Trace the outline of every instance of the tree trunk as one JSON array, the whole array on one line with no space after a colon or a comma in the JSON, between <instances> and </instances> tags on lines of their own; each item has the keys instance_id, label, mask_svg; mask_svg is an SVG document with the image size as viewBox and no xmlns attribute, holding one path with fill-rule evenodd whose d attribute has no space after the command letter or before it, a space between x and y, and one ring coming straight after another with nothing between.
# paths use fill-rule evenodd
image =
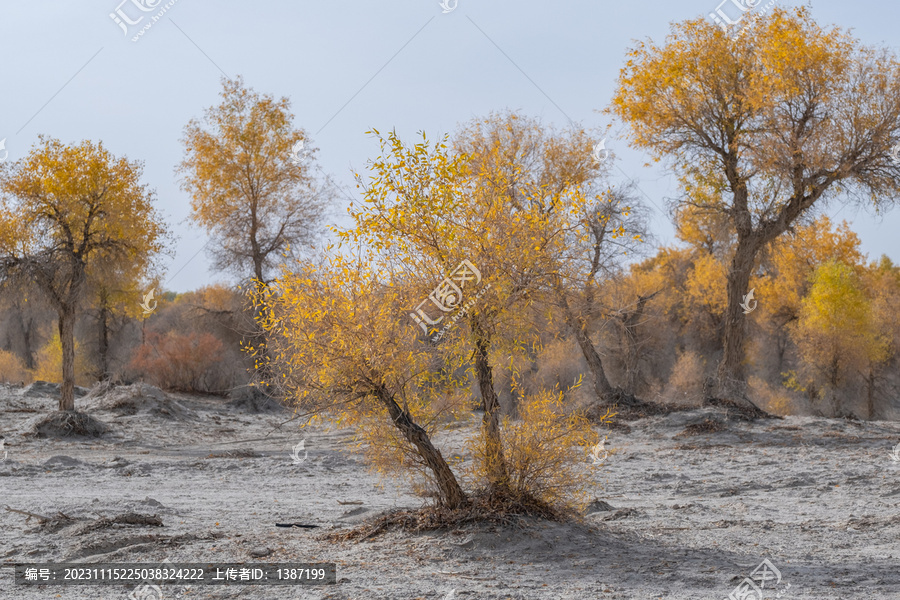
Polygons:
<instances>
[{"instance_id":1,"label":"tree trunk","mask_svg":"<svg viewBox=\"0 0 900 600\"><path fill-rule=\"evenodd\" d=\"M99 326L99 333L98 348L100 367L100 379L105 381L109 376L109 364L108 360L109 342L109 329L108 322L110 312L108 306L108 299L105 293L100 297Z\"/></svg>"},{"instance_id":2,"label":"tree trunk","mask_svg":"<svg viewBox=\"0 0 900 600\"><path fill-rule=\"evenodd\" d=\"M833 356L831 366L829 370L829 385L831 396L830 401L832 414L837 417L843 416L843 408L838 395L838 388L840 381L840 361L836 352Z\"/></svg>"},{"instance_id":3,"label":"tree trunk","mask_svg":"<svg viewBox=\"0 0 900 600\"><path fill-rule=\"evenodd\" d=\"M601 403L606 404L610 402L614 394L614 389L606 377L601 358L587 332L586 325L582 322L577 322L572 325L576 339L591 372L595 393L598 399Z\"/></svg>"},{"instance_id":4,"label":"tree trunk","mask_svg":"<svg viewBox=\"0 0 900 600\"><path fill-rule=\"evenodd\" d=\"M870 366L869 372L866 378L867 396L867 410L868 420L872 421L875 417L874 398L875 376L874 369Z\"/></svg>"},{"instance_id":5,"label":"tree trunk","mask_svg":"<svg viewBox=\"0 0 900 600\"><path fill-rule=\"evenodd\" d=\"M740 238L732 262L727 279L727 304L724 323L723 355L717 370L718 396L738 402L746 402L758 409L746 396L746 377L744 368L745 350L746 319L741 306L749 289L749 282L756 255L760 246L748 238Z\"/></svg>"},{"instance_id":6,"label":"tree trunk","mask_svg":"<svg viewBox=\"0 0 900 600\"><path fill-rule=\"evenodd\" d=\"M611 402L615 391L606 376L600 355L596 350L587 330L587 323L582 319L578 318L574 315L562 284L557 280L555 284L557 296L563 309L565 321L568 326L574 333L578 344L588 365L591 374L596 397L601 404L607 404Z\"/></svg>"},{"instance_id":7,"label":"tree trunk","mask_svg":"<svg viewBox=\"0 0 900 600\"><path fill-rule=\"evenodd\" d=\"M635 310L623 317L623 340L625 347L625 356L624 360L625 372L625 380L623 388L626 394L633 396L637 385L638 366L641 358L640 354L637 329L641 319L647 302L659 293L658 291L648 296L639 295Z\"/></svg>"},{"instance_id":8,"label":"tree trunk","mask_svg":"<svg viewBox=\"0 0 900 600\"><path fill-rule=\"evenodd\" d=\"M492 368L489 361L490 340L488 335L482 328L477 318L472 317L471 322L471 329L474 337L475 353L475 369L482 398L482 406L484 413L482 426L485 442L486 471L491 486L495 488L508 488L509 481L508 472L502 446L500 427L500 407L498 398L493 387Z\"/></svg>"},{"instance_id":9,"label":"tree trunk","mask_svg":"<svg viewBox=\"0 0 900 600\"><path fill-rule=\"evenodd\" d=\"M403 434L406 439L415 446L419 454L433 474L440 496L440 504L452 509L460 507L466 503L466 497L455 476L438 449L434 447L426 431L412 420L411 415L400 407L394 399L391 393L382 385L376 391L377 396L386 407L394 424Z\"/></svg>"},{"instance_id":10,"label":"tree trunk","mask_svg":"<svg viewBox=\"0 0 900 600\"><path fill-rule=\"evenodd\" d=\"M58 313L59 320L58 325L62 350L62 380L59 407L59 411L71 411L75 410L74 401L75 367L74 336L75 314L74 305L70 303L59 308Z\"/></svg>"},{"instance_id":11,"label":"tree trunk","mask_svg":"<svg viewBox=\"0 0 900 600\"><path fill-rule=\"evenodd\" d=\"M25 366L28 370L34 370L35 366L34 355L34 320L31 316L26 319L23 309L17 306L18 319L24 345L23 350L23 354Z\"/></svg>"}]
</instances>

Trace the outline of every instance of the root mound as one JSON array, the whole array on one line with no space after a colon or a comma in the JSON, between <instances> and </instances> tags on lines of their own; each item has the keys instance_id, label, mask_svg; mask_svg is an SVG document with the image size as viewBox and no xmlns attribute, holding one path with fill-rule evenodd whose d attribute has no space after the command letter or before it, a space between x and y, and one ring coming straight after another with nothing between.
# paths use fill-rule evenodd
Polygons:
<instances>
[{"instance_id":1,"label":"root mound","mask_svg":"<svg viewBox=\"0 0 900 600\"><path fill-rule=\"evenodd\" d=\"M588 410L587 417L595 422L601 423L608 409L613 413L609 422L611 428L621 428L630 431L630 427L621 422L626 421L633 421L651 416L664 415L679 412L693 410L691 406L635 400L631 396L631 401L624 403L596 404Z\"/></svg>"},{"instance_id":2,"label":"root mound","mask_svg":"<svg viewBox=\"0 0 900 600\"><path fill-rule=\"evenodd\" d=\"M723 421L707 418L698 423L693 423L686 426L684 430L674 437L685 437L717 432L722 431L727 429L727 426Z\"/></svg>"},{"instance_id":3,"label":"root mound","mask_svg":"<svg viewBox=\"0 0 900 600\"><path fill-rule=\"evenodd\" d=\"M30 384L23 389L22 396L30 398L58 398L61 392L61 388L60 384L39 380ZM89 393L85 389L75 385L74 390L75 397L82 397Z\"/></svg>"},{"instance_id":4,"label":"root mound","mask_svg":"<svg viewBox=\"0 0 900 600\"><path fill-rule=\"evenodd\" d=\"M153 386L141 383L119 386L105 382L100 382L90 392L86 400L96 410L110 411L127 416L135 415L142 412L146 412L152 415L174 420L188 420L196 417L192 411L158 388Z\"/></svg>"},{"instance_id":5,"label":"root mound","mask_svg":"<svg viewBox=\"0 0 900 600\"><path fill-rule=\"evenodd\" d=\"M573 515L566 511L557 509L536 499L509 494L481 492L469 497L469 502L465 506L455 509L438 506L429 507L413 510L399 510L374 518L348 531L328 534L323 538L329 541L363 541L392 530L398 530L410 533L450 529L468 524L517 525L522 518L533 517L551 521L563 522L570 519Z\"/></svg>"},{"instance_id":6,"label":"root mound","mask_svg":"<svg viewBox=\"0 0 900 600\"><path fill-rule=\"evenodd\" d=\"M107 425L85 413L74 411L56 411L35 423L33 430L38 438L90 437L99 437L110 431Z\"/></svg>"},{"instance_id":7,"label":"root mound","mask_svg":"<svg viewBox=\"0 0 900 600\"><path fill-rule=\"evenodd\" d=\"M251 413L283 412L285 408L277 399L265 393L258 386L248 386L232 391L229 395L230 405L236 409Z\"/></svg>"},{"instance_id":8,"label":"root mound","mask_svg":"<svg viewBox=\"0 0 900 600\"><path fill-rule=\"evenodd\" d=\"M707 396L704 401L704 405L711 406L724 410L726 418L743 421L754 421L758 419L781 419L781 417L769 413L748 402L739 402L734 400Z\"/></svg>"}]
</instances>

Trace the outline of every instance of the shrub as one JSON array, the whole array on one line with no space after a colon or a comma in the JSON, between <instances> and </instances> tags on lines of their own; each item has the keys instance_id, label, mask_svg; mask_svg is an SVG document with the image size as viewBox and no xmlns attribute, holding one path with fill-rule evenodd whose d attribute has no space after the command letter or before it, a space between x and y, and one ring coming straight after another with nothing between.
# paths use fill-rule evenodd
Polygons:
<instances>
[{"instance_id":1,"label":"shrub","mask_svg":"<svg viewBox=\"0 0 900 600\"><path fill-rule=\"evenodd\" d=\"M188 392L213 392L220 385L221 375L218 365L222 358L223 346L222 342L212 334L192 332L185 334L170 331L163 336L152 332L147 335L147 343L140 346L130 364L129 368L159 388L170 390Z\"/></svg>"},{"instance_id":2,"label":"shrub","mask_svg":"<svg viewBox=\"0 0 900 600\"><path fill-rule=\"evenodd\" d=\"M0 381L14 383L22 382L29 383L32 381L31 375L25 367L23 361L17 356L11 352L0 350Z\"/></svg>"},{"instance_id":3,"label":"shrub","mask_svg":"<svg viewBox=\"0 0 900 600\"><path fill-rule=\"evenodd\" d=\"M748 385L752 397L758 400L760 408L774 414L782 416L804 414L811 414L809 403L803 399L797 397L788 389L782 386L772 386L760 377L752 376L748 378Z\"/></svg>"},{"instance_id":4,"label":"shrub","mask_svg":"<svg viewBox=\"0 0 900 600\"><path fill-rule=\"evenodd\" d=\"M679 354L666 387L663 393L663 401L692 406L700 405L703 400L703 386L705 371L704 361L699 354L693 351L687 351Z\"/></svg>"},{"instance_id":5,"label":"shrub","mask_svg":"<svg viewBox=\"0 0 900 600\"><path fill-rule=\"evenodd\" d=\"M36 365L33 374L33 379L51 382L62 382L62 344L57 330L51 339L38 351ZM89 386L94 380L92 373L94 369L87 357L81 349L80 343L75 340L75 384L81 386Z\"/></svg>"},{"instance_id":6,"label":"shrub","mask_svg":"<svg viewBox=\"0 0 900 600\"><path fill-rule=\"evenodd\" d=\"M503 451L507 466L508 490L514 499L529 502L537 502L551 507L568 508L583 504L585 500L585 489L589 482L587 466L589 449L599 441L599 436L582 413L568 408L564 391L546 389L519 399L519 420L503 419ZM483 441L483 429L481 435L470 440L469 449L474 458L469 475L478 484L488 486L487 473L491 473L484 450L488 445Z\"/></svg>"}]
</instances>

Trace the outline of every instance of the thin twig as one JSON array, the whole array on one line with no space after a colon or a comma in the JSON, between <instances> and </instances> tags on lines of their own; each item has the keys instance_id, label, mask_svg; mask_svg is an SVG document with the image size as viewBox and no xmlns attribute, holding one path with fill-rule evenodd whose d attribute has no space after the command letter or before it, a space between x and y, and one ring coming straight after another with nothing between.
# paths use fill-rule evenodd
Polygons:
<instances>
[{"instance_id":1,"label":"thin twig","mask_svg":"<svg viewBox=\"0 0 900 600\"><path fill-rule=\"evenodd\" d=\"M11 508L7 505L5 508L5 510L25 515L29 518L37 518L43 521L49 521L53 518L41 515L40 515L26 511Z\"/></svg>"}]
</instances>

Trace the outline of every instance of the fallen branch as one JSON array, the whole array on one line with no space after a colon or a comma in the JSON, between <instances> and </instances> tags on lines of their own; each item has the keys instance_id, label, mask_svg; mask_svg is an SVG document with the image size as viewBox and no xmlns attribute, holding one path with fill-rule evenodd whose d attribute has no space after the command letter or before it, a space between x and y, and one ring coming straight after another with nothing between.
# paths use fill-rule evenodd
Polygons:
<instances>
[{"instance_id":1,"label":"fallen branch","mask_svg":"<svg viewBox=\"0 0 900 600\"><path fill-rule=\"evenodd\" d=\"M437 572L441 574L456 576L465 578L473 580L484 581L490 581L494 578L486 577L479 577L468 575L459 572L439 571Z\"/></svg>"},{"instance_id":2,"label":"fallen branch","mask_svg":"<svg viewBox=\"0 0 900 600\"><path fill-rule=\"evenodd\" d=\"M337 501L339 505L360 505L364 504L363 501L346 501L348 502Z\"/></svg>"},{"instance_id":3,"label":"fallen branch","mask_svg":"<svg viewBox=\"0 0 900 600\"><path fill-rule=\"evenodd\" d=\"M78 533L82 534L119 525L151 526L156 527L164 527L162 520L156 515L145 515L134 513L124 513L111 518L101 516L100 519L83 527Z\"/></svg>"},{"instance_id":4,"label":"fallen branch","mask_svg":"<svg viewBox=\"0 0 900 600\"><path fill-rule=\"evenodd\" d=\"M48 521L53 520L53 518L29 512L11 508L7 505L5 508L6 511L22 514L27 516L26 523L32 518L36 518L42 521ZM61 515L63 513L58 513Z\"/></svg>"}]
</instances>

